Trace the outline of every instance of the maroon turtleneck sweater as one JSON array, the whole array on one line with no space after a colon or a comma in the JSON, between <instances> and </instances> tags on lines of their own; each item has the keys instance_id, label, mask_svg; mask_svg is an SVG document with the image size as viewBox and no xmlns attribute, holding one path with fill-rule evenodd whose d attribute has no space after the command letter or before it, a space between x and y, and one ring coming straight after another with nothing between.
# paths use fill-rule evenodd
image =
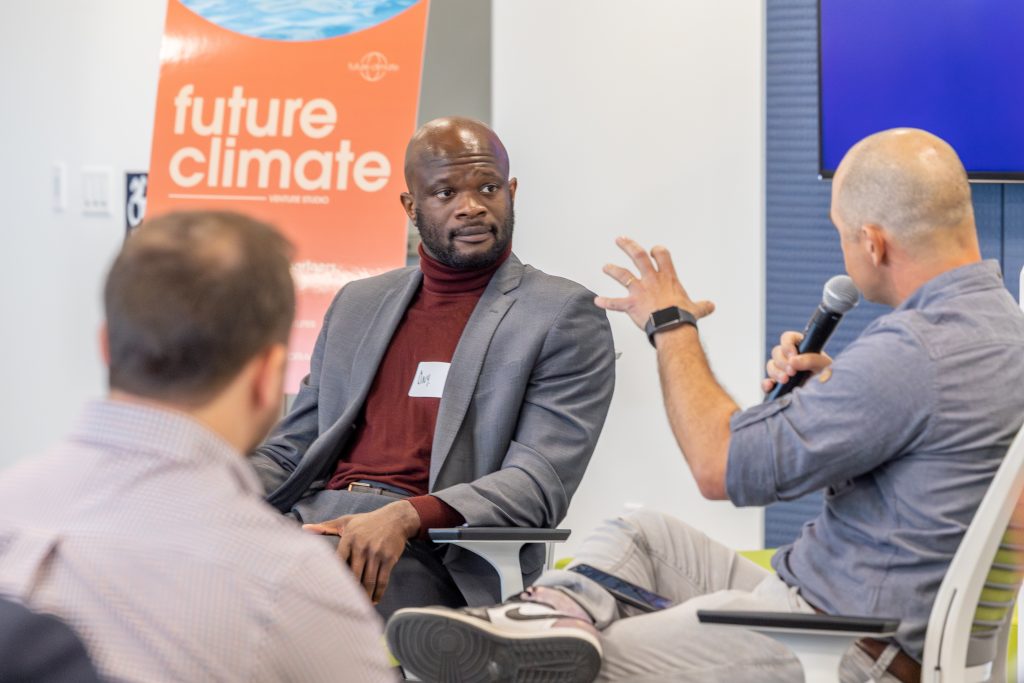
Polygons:
<instances>
[{"instance_id":1,"label":"maroon turtleneck sweater","mask_svg":"<svg viewBox=\"0 0 1024 683\"><path fill-rule=\"evenodd\" d=\"M481 270L455 270L428 256L421 245L419 252L423 281L393 336L372 384L348 455L340 460L327 488L338 490L358 480L377 481L409 491L414 495L409 500L420 516L420 538L426 537L426 529L461 525L465 521L460 513L437 497L427 495L432 444L440 402L440 397L409 397L414 378L421 362L451 362L456 347L468 320L492 276L508 257L510 248L493 265Z\"/></svg>"}]
</instances>

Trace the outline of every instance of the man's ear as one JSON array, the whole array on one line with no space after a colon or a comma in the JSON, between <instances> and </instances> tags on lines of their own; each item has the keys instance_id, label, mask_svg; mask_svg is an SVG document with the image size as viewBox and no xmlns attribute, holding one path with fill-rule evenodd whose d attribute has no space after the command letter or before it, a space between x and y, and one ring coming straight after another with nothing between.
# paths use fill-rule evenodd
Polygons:
<instances>
[{"instance_id":1,"label":"man's ear","mask_svg":"<svg viewBox=\"0 0 1024 683\"><path fill-rule=\"evenodd\" d=\"M518 179L514 177L509 180L509 187L510 197L514 202L516 192L518 185Z\"/></svg>"},{"instance_id":2,"label":"man's ear","mask_svg":"<svg viewBox=\"0 0 1024 683\"><path fill-rule=\"evenodd\" d=\"M110 368L110 352L109 335L107 323L104 321L101 325L98 334L98 340L100 349L101 357L106 367Z\"/></svg>"},{"instance_id":3,"label":"man's ear","mask_svg":"<svg viewBox=\"0 0 1024 683\"><path fill-rule=\"evenodd\" d=\"M400 196L401 202L406 213L410 221L412 221L415 225L415 202L411 193L407 192L403 192Z\"/></svg>"},{"instance_id":4,"label":"man's ear","mask_svg":"<svg viewBox=\"0 0 1024 683\"><path fill-rule=\"evenodd\" d=\"M885 229L881 226L874 224L866 224L861 227L862 246L867 252L875 267L879 267L887 262L888 249L888 238Z\"/></svg>"},{"instance_id":5,"label":"man's ear","mask_svg":"<svg viewBox=\"0 0 1024 683\"><path fill-rule=\"evenodd\" d=\"M282 395L285 363L287 358L287 350L285 344L277 343L267 348L254 359L255 367L253 387L253 399L257 407L263 408L269 405L276 405Z\"/></svg>"}]
</instances>

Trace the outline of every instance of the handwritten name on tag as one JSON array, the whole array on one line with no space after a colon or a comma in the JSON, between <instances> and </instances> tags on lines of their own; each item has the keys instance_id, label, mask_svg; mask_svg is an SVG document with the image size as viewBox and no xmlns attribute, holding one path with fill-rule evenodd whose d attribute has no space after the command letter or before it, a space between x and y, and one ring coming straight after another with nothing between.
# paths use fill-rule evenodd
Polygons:
<instances>
[{"instance_id":1,"label":"handwritten name on tag","mask_svg":"<svg viewBox=\"0 0 1024 683\"><path fill-rule=\"evenodd\" d=\"M408 396L413 397L432 397L441 398L451 364L444 362L421 362L416 370Z\"/></svg>"}]
</instances>

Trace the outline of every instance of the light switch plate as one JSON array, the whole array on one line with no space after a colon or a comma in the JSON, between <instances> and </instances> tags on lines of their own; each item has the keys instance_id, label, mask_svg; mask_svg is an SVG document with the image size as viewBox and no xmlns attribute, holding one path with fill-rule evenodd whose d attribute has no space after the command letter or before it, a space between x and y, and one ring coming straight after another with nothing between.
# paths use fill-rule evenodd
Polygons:
<instances>
[{"instance_id":1,"label":"light switch plate","mask_svg":"<svg viewBox=\"0 0 1024 683\"><path fill-rule=\"evenodd\" d=\"M82 170L82 213L96 215L110 215L112 207L112 171L109 167L95 166L84 166Z\"/></svg>"}]
</instances>

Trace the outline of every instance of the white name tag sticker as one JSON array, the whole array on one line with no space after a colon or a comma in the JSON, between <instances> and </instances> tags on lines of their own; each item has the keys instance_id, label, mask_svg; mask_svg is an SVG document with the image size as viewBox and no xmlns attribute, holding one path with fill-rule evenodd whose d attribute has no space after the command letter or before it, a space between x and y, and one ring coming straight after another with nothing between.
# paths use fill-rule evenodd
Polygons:
<instances>
[{"instance_id":1,"label":"white name tag sticker","mask_svg":"<svg viewBox=\"0 0 1024 683\"><path fill-rule=\"evenodd\" d=\"M421 362L416 370L408 396L413 397L432 397L441 398L451 364L444 362Z\"/></svg>"}]
</instances>

